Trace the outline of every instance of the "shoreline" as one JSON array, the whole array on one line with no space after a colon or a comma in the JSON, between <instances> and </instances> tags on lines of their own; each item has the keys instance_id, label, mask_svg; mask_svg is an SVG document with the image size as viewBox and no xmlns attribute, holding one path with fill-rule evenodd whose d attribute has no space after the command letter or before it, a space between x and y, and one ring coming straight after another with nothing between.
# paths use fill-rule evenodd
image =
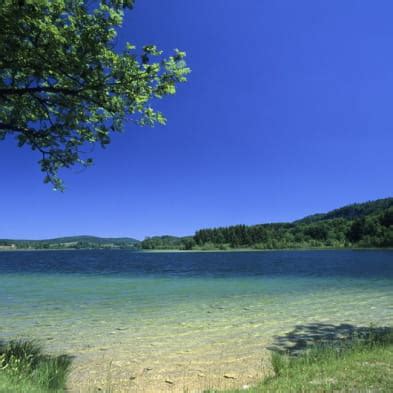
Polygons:
<instances>
[{"instance_id":1,"label":"shoreline","mask_svg":"<svg viewBox=\"0 0 393 393\"><path fill-rule=\"evenodd\" d=\"M117 248L64 248L42 249L34 248L6 249L0 249L0 253L3 252L37 252L60 251L131 251L137 253L222 253L255 252L269 252L292 251L306 252L309 251L383 251L393 251L393 247L338 247L316 247L314 248L288 248L266 249L242 248L234 248L222 250L223 249L211 249L207 250L199 249L186 250L176 249L139 249Z\"/></svg>"},{"instance_id":2,"label":"shoreline","mask_svg":"<svg viewBox=\"0 0 393 393\"><path fill-rule=\"evenodd\" d=\"M352 251L368 251L366 250L376 251L380 250L393 251L393 247L385 248L378 247L372 248L373 247L365 248L348 247L336 248L329 248L300 248L266 249L240 248L223 250L219 249L205 250L201 250L197 249L193 250L166 249L138 250L136 252L147 253L213 253L211 252L218 253L245 252L269 252L292 251L299 251L303 252L312 251L339 251L343 250Z\"/></svg>"}]
</instances>

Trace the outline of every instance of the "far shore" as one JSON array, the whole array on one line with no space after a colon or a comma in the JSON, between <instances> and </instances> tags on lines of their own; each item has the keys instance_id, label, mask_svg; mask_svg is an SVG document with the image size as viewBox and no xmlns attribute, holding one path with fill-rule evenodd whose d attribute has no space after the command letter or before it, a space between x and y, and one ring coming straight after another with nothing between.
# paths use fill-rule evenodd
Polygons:
<instances>
[{"instance_id":1,"label":"far shore","mask_svg":"<svg viewBox=\"0 0 393 393\"><path fill-rule=\"evenodd\" d=\"M16 248L4 249L0 248L0 252L15 252L22 251L20 252L53 251L91 251L98 250L96 251L108 250L113 251L126 250L138 253L215 253L219 252L221 253L244 252L269 252L292 251L339 251L343 250L358 251L377 250L384 251L382 250L393 251L393 247L338 247L316 247L314 248L290 248L268 249L242 248L218 249L207 249L209 250L199 249L184 250L178 249L142 249L120 248L48 248L50 249L42 248L43 249L35 248Z\"/></svg>"},{"instance_id":2,"label":"far shore","mask_svg":"<svg viewBox=\"0 0 393 393\"><path fill-rule=\"evenodd\" d=\"M381 247L370 247L366 248L346 247L338 248L330 247L321 247L317 248L293 248L271 249L264 249L244 248L218 249L211 249L207 250L197 249L190 250L168 249L158 249L146 250L142 249L140 250L136 250L137 252L148 253L194 253L225 252L231 253L232 252L269 252L292 251L336 251L345 250L356 251L379 250L385 250L389 251L393 250L393 248Z\"/></svg>"}]
</instances>

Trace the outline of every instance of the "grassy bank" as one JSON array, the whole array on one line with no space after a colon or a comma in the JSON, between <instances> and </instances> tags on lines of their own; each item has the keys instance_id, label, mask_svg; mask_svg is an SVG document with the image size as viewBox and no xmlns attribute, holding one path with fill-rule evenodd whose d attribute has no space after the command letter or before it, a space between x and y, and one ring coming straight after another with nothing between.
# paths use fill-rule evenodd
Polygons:
<instances>
[{"instance_id":1,"label":"grassy bank","mask_svg":"<svg viewBox=\"0 0 393 393\"><path fill-rule=\"evenodd\" d=\"M327 343L314 346L297 356L275 352L272 356L272 363L275 375L266 379L256 386L246 390L251 393L268 392L384 392L393 392L393 329L385 329L381 331L372 330L360 337L356 336L342 342ZM245 389L225 391L225 393L241 393ZM216 392L210 389L210 393Z\"/></svg>"},{"instance_id":2,"label":"grassy bank","mask_svg":"<svg viewBox=\"0 0 393 393\"><path fill-rule=\"evenodd\" d=\"M22 341L12 341L6 344L0 344L0 392L31 393L50 393L64 391L65 387L66 379L71 361L69 357L65 356L51 356L43 354L41 347L34 342Z\"/></svg>"}]
</instances>

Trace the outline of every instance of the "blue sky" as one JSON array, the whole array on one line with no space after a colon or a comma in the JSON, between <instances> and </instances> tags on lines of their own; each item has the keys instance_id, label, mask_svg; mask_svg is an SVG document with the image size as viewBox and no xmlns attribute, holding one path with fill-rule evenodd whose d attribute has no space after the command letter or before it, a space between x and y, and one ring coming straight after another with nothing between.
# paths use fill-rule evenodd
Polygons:
<instances>
[{"instance_id":1,"label":"blue sky","mask_svg":"<svg viewBox=\"0 0 393 393\"><path fill-rule=\"evenodd\" d=\"M63 194L42 183L42 176L36 163L40 157L26 149L18 149L12 138L0 143L1 210L0 238L40 238L77 234L108 236L130 236L142 239L146 236L164 234L185 235L203 227L293 220L309 214L326 211L348 203L392 196L393 142L393 25L391 21L393 6L391 1L334 0L328 1L198 0L138 0L133 11L127 13L119 38L119 44L127 40L138 45L154 43L167 52L176 47L185 50L192 73L187 84L180 86L177 94L157 103L169 119L166 127L143 128L127 125L124 133L116 136L106 150L94 149L95 165L86 171L72 170L62 173L67 189Z\"/></svg>"}]
</instances>

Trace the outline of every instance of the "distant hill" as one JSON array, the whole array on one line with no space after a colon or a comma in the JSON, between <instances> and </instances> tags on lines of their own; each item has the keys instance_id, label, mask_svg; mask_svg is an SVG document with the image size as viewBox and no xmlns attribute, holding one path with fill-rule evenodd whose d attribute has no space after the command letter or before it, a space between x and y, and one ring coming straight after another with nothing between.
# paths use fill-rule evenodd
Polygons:
<instances>
[{"instance_id":1,"label":"distant hill","mask_svg":"<svg viewBox=\"0 0 393 393\"><path fill-rule=\"evenodd\" d=\"M192 236L178 237L169 235L148 237L141 242L132 238L104 238L92 236L78 236L64 237L42 240L18 240L6 239L0 240L0 249L83 249L102 248L117 249L121 248L153 250L157 249L206 250L242 248L265 249L333 248L362 247L393 247L393 198L386 198L373 201L352 204L324 213L314 214L293 222L283 223L272 223L252 225L236 225L225 227L201 229Z\"/></svg>"},{"instance_id":2,"label":"distant hill","mask_svg":"<svg viewBox=\"0 0 393 393\"><path fill-rule=\"evenodd\" d=\"M76 236L62 237L44 240L43 241L49 243L62 243L77 242L82 241L100 244L124 243L134 244L139 242L139 240L132 238L128 237L114 238L106 238L94 236L84 235Z\"/></svg>"},{"instance_id":3,"label":"distant hill","mask_svg":"<svg viewBox=\"0 0 393 393\"><path fill-rule=\"evenodd\" d=\"M321 214L317 214L311 215L299 220L295 221L295 223L309 223L322 221L339 218L350 220L361 218L375 214L378 214L385 211L393 206L393 198L386 198L384 199L379 199L374 201L370 201L363 203L356 203L348 205L331 211L327 213Z\"/></svg>"},{"instance_id":4,"label":"distant hill","mask_svg":"<svg viewBox=\"0 0 393 393\"><path fill-rule=\"evenodd\" d=\"M183 237L167 236L156 236L147 238L140 243L143 249L188 249L205 250L243 248L266 249L327 248L368 247L393 247L393 197L369 202L352 204L321 214L315 214L293 222L283 223L271 223L252 225L236 225L225 227L201 229L196 232L194 236Z\"/></svg>"},{"instance_id":5,"label":"distant hill","mask_svg":"<svg viewBox=\"0 0 393 393\"><path fill-rule=\"evenodd\" d=\"M326 213L312 215L296 221L288 223L261 224L252 226L238 225L227 227L204 229L197 231L193 238L196 244L194 248L209 249L245 248L266 249L323 248L370 247L393 247L393 198L386 198L373 201L352 204Z\"/></svg>"},{"instance_id":6,"label":"distant hill","mask_svg":"<svg viewBox=\"0 0 393 393\"><path fill-rule=\"evenodd\" d=\"M73 236L39 240L24 240L4 239L0 239L0 247L10 247L14 244L14 248L33 249L67 249L100 248L139 248L139 242L137 239L125 237L121 238L105 238L93 236L84 235L80 236Z\"/></svg>"}]
</instances>

